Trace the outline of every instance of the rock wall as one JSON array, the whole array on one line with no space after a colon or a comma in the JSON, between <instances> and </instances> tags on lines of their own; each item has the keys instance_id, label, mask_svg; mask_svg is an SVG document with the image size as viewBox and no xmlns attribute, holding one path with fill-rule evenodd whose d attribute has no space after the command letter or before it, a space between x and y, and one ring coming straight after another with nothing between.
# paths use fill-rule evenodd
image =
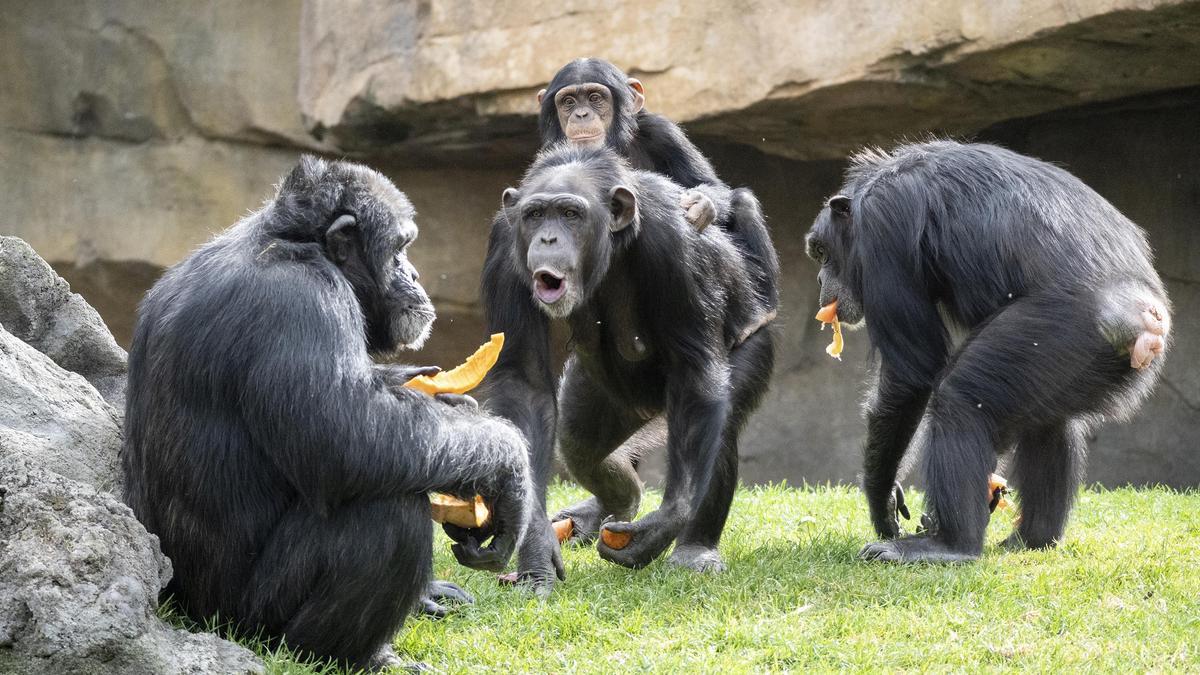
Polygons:
<instances>
[{"instance_id":1,"label":"rock wall","mask_svg":"<svg viewBox=\"0 0 1200 675\"><path fill-rule=\"evenodd\" d=\"M520 118L535 114L533 95L561 64L582 55L607 57L647 84L647 106L689 123L692 133L755 146L771 154L804 159L840 158L863 143L889 143L898 135L935 130L970 133L998 121L1086 103L1200 84L1200 19L1195 2L1171 0L1094 0L1064 3L1057 0L799 0L724 3L701 0L530 3L481 3L468 0L408 3L367 0L357 4L352 22L340 0L311 0L305 4L301 45L301 106L311 129L342 147L364 148L385 145L407 151L500 154L524 131Z\"/></svg>"},{"instance_id":2,"label":"rock wall","mask_svg":"<svg viewBox=\"0 0 1200 675\"><path fill-rule=\"evenodd\" d=\"M261 203L302 151L356 156L389 174L417 205L422 232L412 256L441 312L431 344L411 360L452 366L484 337L476 290L488 223L504 187L516 181L535 147L533 95L564 61L585 54L610 57L647 83L649 108L681 120L730 183L751 186L763 201L784 265L784 313L778 325L780 351L772 393L744 437L743 477L748 481L853 481L858 470L862 429L858 400L867 366L865 334L849 334L846 362L833 364L822 352L828 336L811 319L816 297L814 273L799 240L821 201L837 186L847 150L931 131L980 137L1065 164L1147 229L1176 303L1176 335L1164 384L1133 423L1099 431L1089 476L1097 481L1200 485L1200 416L1194 312L1200 268L1200 174L1195 123L1200 113L1200 1L1101 0L1066 3L1044 0L887 2L882 0L722 3L679 1L584 3L307 1L217 2L186 13L141 2L23 2L0 18L0 89L20 94L0 99L0 192L7 218L0 234L20 234L100 310L121 343L127 345L136 301L163 268Z\"/></svg>"}]
</instances>

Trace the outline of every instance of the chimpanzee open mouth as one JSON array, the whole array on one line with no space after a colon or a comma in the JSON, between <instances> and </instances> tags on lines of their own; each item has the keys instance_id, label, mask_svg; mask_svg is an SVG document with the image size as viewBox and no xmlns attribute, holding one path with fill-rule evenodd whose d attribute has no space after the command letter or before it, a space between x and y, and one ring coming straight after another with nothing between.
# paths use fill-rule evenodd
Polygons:
<instances>
[{"instance_id":1,"label":"chimpanzee open mouth","mask_svg":"<svg viewBox=\"0 0 1200 675\"><path fill-rule=\"evenodd\" d=\"M565 293L567 289L567 284L564 277L543 267L534 273L534 288L535 294L539 301L547 304L551 304L559 300Z\"/></svg>"}]
</instances>

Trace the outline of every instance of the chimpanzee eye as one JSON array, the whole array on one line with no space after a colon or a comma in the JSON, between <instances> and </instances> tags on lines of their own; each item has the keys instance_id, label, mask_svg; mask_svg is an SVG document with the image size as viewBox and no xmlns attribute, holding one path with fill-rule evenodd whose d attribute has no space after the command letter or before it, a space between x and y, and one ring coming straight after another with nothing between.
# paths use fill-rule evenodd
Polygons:
<instances>
[{"instance_id":1,"label":"chimpanzee eye","mask_svg":"<svg viewBox=\"0 0 1200 675\"><path fill-rule=\"evenodd\" d=\"M570 219L576 218L578 216L578 212L572 209L567 209L563 211L563 217Z\"/></svg>"},{"instance_id":2,"label":"chimpanzee eye","mask_svg":"<svg viewBox=\"0 0 1200 675\"><path fill-rule=\"evenodd\" d=\"M593 103L598 103L603 99L599 93L592 93L588 99Z\"/></svg>"},{"instance_id":3,"label":"chimpanzee eye","mask_svg":"<svg viewBox=\"0 0 1200 675\"><path fill-rule=\"evenodd\" d=\"M563 97L561 104L565 107L569 107L574 106L575 102L574 97L568 97Z\"/></svg>"},{"instance_id":4,"label":"chimpanzee eye","mask_svg":"<svg viewBox=\"0 0 1200 675\"><path fill-rule=\"evenodd\" d=\"M544 215L542 209L535 209L529 213L529 217L535 219L541 219Z\"/></svg>"}]
</instances>

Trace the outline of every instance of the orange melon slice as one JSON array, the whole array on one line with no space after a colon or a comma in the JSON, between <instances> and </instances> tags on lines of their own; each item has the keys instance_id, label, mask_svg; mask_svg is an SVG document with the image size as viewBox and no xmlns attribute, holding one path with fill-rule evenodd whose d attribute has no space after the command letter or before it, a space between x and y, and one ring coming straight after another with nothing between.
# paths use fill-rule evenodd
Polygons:
<instances>
[{"instance_id":1,"label":"orange melon slice","mask_svg":"<svg viewBox=\"0 0 1200 675\"><path fill-rule=\"evenodd\" d=\"M463 394L477 387L497 361L504 343L504 333L492 334L489 341L477 349L464 363L449 371L443 371L434 376L417 376L403 385L431 395L442 393Z\"/></svg>"},{"instance_id":2,"label":"orange melon slice","mask_svg":"<svg viewBox=\"0 0 1200 675\"><path fill-rule=\"evenodd\" d=\"M822 322L822 330L825 324L833 324L833 340L831 344L826 347L826 352L835 359L841 360L841 355L844 345L840 322L837 316L837 301L835 300L820 309L814 318Z\"/></svg>"},{"instance_id":3,"label":"orange melon slice","mask_svg":"<svg viewBox=\"0 0 1200 675\"><path fill-rule=\"evenodd\" d=\"M629 544L632 539L632 533L626 532L617 532L610 530L603 526L600 531L600 537L604 544L610 548L617 550L623 549Z\"/></svg>"},{"instance_id":4,"label":"orange melon slice","mask_svg":"<svg viewBox=\"0 0 1200 675\"><path fill-rule=\"evenodd\" d=\"M566 519L552 522L552 526L555 532L558 542L561 544L568 540L573 534L573 520L567 517Z\"/></svg>"},{"instance_id":5,"label":"orange melon slice","mask_svg":"<svg viewBox=\"0 0 1200 675\"><path fill-rule=\"evenodd\" d=\"M490 513L481 496L476 495L472 501L464 500L454 496L440 493L431 493L430 498L432 518L437 523L449 523L460 527L473 529L481 527L489 520Z\"/></svg>"}]
</instances>

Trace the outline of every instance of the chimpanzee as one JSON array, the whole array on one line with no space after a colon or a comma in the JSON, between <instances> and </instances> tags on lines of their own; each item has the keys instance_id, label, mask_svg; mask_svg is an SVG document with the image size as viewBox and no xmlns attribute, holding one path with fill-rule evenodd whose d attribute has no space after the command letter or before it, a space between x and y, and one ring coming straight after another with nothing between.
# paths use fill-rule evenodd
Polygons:
<instances>
[{"instance_id":1,"label":"chimpanzee","mask_svg":"<svg viewBox=\"0 0 1200 675\"><path fill-rule=\"evenodd\" d=\"M613 64L602 59L582 58L570 62L557 72L547 87L538 92L537 99L540 106L539 125L544 147L565 141L580 147L608 146L627 159L634 168L661 173L685 188L679 201L689 223L701 230L714 222L728 231L744 256L754 259L755 287L767 312L775 311L778 301L776 283L780 267L758 201L750 190L743 188L732 190L718 177L710 162L686 136L680 127L664 117L644 110L645 92L641 81L628 76Z\"/></svg>"},{"instance_id":2,"label":"chimpanzee","mask_svg":"<svg viewBox=\"0 0 1200 675\"><path fill-rule=\"evenodd\" d=\"M411 202L382 175L358 165L306 157L284 178L271 201L168 271L141 303L131 351L123 464L128 502L174 563L175 575L166 590L187 614L199 620L217 615L247 630L285 638L289 647L357 667L383 667L397 662L389 644L430 578L432 549L429 490L484 496L493 502L496 536L489 554L468 560L493 570L520 541L520 565L534 584L549 585L561 563L552 531L538 520L526 527L535 504L525 442L511 424L484 414L465 397L433 397L399 386L413 375L432 370L374 363L370 357L423 343L435 313L406 254L417 233Z\"/></svg>"},{"instance_id":3,"label":"chimpanzee","mask_svg":"<svg viewBox=\"0 0 1200 675\"><path fill-rule=\"evenodd\" d=\"M1053 546L1060 538L1082 475L1088 429L1107 417L1126 418L1135 411L1158 377L1169 330L1169 304L1143 232L1091 189L1061 168L994 146L937 140L898 147L890 153L870 149L855 156L839 194L828 201L807 237L808 254L820 264L821 305L837 300L837 312L848 325L864 322L879 359L877 384L869 402L863 483L876 533L884 540L862 548L861 558L897 561L966 561L980 557L989 514L988 478L1000 454L1015 446L1014 471L1022 509L1018 527L1005 543L1008 548ZM906 451L923 463L930 528L923 536L901 536L897 512L906 510L894 481Z\"/></svg>"},{"instance_id":4,"label":"chimpanzee","mask_svg":"<svg viewBox=\"0 0 1200 675\"><path fill-rule=\"evenodd\" d=\"M615 533L632 533L632 543L619 550L597 543L601 557L632 568L648 564L678 539L671 561L701 571L723 567L716 549L731 504L737 477L739 431L767 388L773 362L773 343L754 280L765 275L758 259L744 254L721 227L698 231L686 223L678 204L684 189L657 173L633 170L612 149L558 145L541 151L518 187L504 192L502 215L493 223L483 277L483 298L489 331L504 331L510 344L485 382L491 409L515 421L530 441L538 489L543 493L556 440L572 476L595 496L556 515L574 519L576 541L594 541L602 523ZM613 451L658 412L665 412L668 426L668 470L661 509L633 523L643 490L635 472L636 457ZM556 401L548 341L548 319L563 319L571 331L570 352Z\"/></svg>"}]
</instances>

